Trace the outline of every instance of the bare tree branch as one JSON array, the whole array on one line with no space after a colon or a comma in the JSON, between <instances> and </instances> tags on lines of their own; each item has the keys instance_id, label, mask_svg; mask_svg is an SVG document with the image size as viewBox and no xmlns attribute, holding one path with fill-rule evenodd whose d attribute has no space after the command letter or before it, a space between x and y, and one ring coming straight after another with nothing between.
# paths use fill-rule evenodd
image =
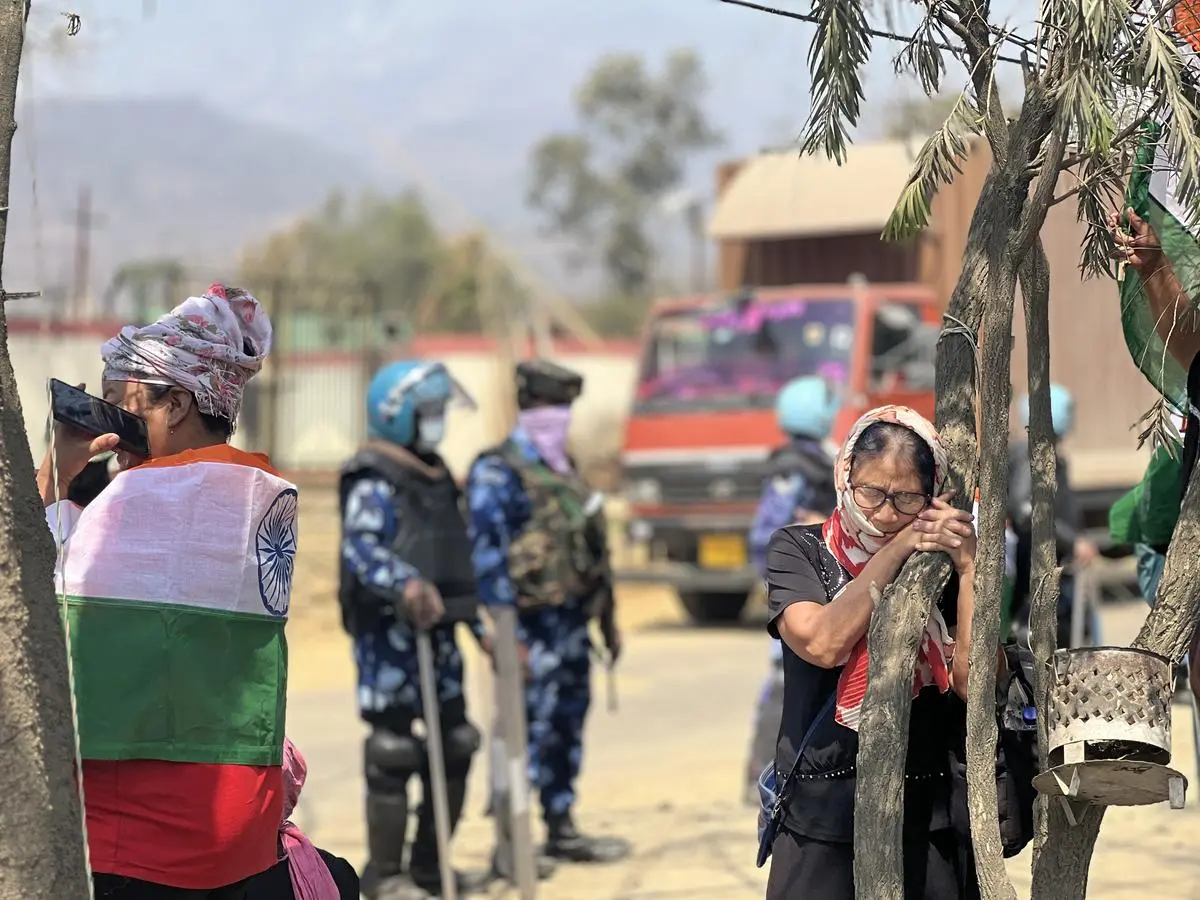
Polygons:
<instances>
[{"instance_id":1,"label":"bare tree branch","mask_svg":"<svg viewBox=\"0 0 1200 900\"><path fill-rule=\"evenodd\" d=\"M984 131L997 163L1003 166L1009 151L1008 127L995 76L995 60L1001 58L990 40L991 34L990 25L980 17L977 5L969 0L949 3L954 15L940 9L936 12L937 18L963 41L969 65L969 72L985 121Z\"/></svg>"},{"instance_id":2,"label":"bare tree branch","mask_svg":"<svg viewBox=\"0 0 1200 900\"><path fill-rule=\"evenodd\" d=\"M1040 173L1034 185L1032 193L1025 207L1015 235L1013 252L1015 260L1023 260L1038 237L1057 186L1065 144L1065 139L1061 127L1056 126L1050 131L1042 151L1044 155Z\"/></svg>"}]
</instances>

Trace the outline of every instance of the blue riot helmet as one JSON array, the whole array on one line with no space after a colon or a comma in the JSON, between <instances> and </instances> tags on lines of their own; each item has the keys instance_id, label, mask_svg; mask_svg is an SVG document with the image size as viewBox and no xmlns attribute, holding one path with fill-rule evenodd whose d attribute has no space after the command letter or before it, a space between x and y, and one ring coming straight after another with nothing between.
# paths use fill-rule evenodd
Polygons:
<instances>
[{"instance_id":1,"label":"blue riot helmet","mask_svg":"<svg viewBox=\"0 0 1200 900\"><path fill-rule=\"evenodd\" d=\"M446 408L453 403L460 403L473 410L477 407L470 395L451 375L443 363L405 360L390 364L379 371L371 381L367 394L368 434L372 437L425 451L433 450L443 437Z\"/></svg>"},{"instance_id":2,"label":"blue riot helmet","mask_svg":"<svg viewBox=\"0 0 1200 900\"><path fill-rule=\"evenodd\" d=\"M1069 434L1073 426L1074 408L1074 401L1069 391L1063 386L1053 383L1050 387L1050 396L1052 423L1056 439L1063 439ZM1018 410L1022 426L1028 428L1030 411L1029 404L1029 398L1026 393L1019 399Z\"/></svg>"},{"instance_id":3,"label":"blue riot helmet","mask_svg":"<svg viewBox=\"0 0 1200 900\"><path fill-rule=\"evenodd\" d=\"M778 394L776 402L776 411L778 423L782 431L791 436L805 436L820 440L826 438L831 431L841 404L840 398L830 382L818 376L809 376L795 379L787 383Z\"/></svg>"}]
</instances>

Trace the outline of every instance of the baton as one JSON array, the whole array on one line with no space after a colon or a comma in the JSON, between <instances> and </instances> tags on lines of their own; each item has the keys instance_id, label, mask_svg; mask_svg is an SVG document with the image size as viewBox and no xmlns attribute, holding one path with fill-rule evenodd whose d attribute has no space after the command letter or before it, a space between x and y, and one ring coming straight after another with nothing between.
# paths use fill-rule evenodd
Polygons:
<instances>
[{"instance_id":1,"label":"baton","mask_svg":"<svg viewBox=\"0 0 1200 900\"><path fill-rule=\"evenodd\" d=\"M615 662L610 654L605 663L606 673L607 703L609 712L614 713L618 711L618 699L615 672Z\"/></svg>"},{"instance_id":2,"label":"baton","mask_svg":"<svg viewBox=\"0 0 1200 900\"><path fill-rule=\"evenodd\" d=\"M531 830L529 802L527 726L525 720L524 681L519 660L517 633L517 615L515 607L496 607L493 612L496 679L500 728L503 732L507 771L504 781L507 787L507 804L497 804L498 849L505 844L511 854L512 870L519 896L524 900L535 900L537 889L536 855Z\"/></svg>"},{"instance_id":3,"label":"baton","mask_svg":"<svg viewBox=\"0 0 1200 900\"><path fill-rule=\"evenodd\" d=\"M449 808L435 670L432 647L429 632L424 629L416 629L419 674L426 731L427 753L430 769L431 798L433 806L436 840L438 850L442 900L457 900L457 888L450 858L450 839Z\"/></svg>"}]
</instances>

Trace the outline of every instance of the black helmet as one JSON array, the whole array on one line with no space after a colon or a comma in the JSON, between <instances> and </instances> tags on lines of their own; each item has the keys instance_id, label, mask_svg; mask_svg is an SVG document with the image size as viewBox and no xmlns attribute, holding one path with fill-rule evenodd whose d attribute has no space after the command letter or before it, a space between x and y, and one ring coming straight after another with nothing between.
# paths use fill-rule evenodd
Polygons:
<instances>
[{"instance_id":1,"label":"black helmet","mask_svg":"<svg viewBox=\"0 0 1200 900\"><path fill-rule=\"evenodd\" d=\"M517 399L519 408L524 409L544 405L569 405L577 399L582 391L583 377L579 374L547 360L533 360L519 363L516 368Z\"/></svg>"}]
</instances>

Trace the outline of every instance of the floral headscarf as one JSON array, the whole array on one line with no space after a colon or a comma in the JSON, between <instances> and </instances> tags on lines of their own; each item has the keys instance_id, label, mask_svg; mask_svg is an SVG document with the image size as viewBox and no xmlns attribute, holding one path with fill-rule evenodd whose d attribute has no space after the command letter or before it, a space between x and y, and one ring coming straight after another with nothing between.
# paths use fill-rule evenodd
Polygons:
<instances>
[{"instance_id":1,"label":"floral headscarf","mask_svg":"<svg viewBox=\"0 0 1200 900\"><path fill-rule=\"evenodd\" d=\"M101 355L105 365L103 379L111 381L129 381L182 387L195 395L200 411L236 423L246 382L259 371L272 343L272 326L260 303L249 293L214 282L201 297L191 297L152 324L143 327L128 326L101 347Z\"/></svg>"},{"instance_id":2,"label":"floral headscarf","mask_svg":"<svg viewBox=\"0 0 1200 900\"><path fill-rule=\"evenodd\" d=\"M853 577L857 577L871 557L888 542L888 537L871 524L867 516L854 499L850 479L854 447L863 432L874 423L884 422L899 425L910 430L929 446L935 462L934 495L944 493L948 469L946 455L938 434L931 423L910 408L898 406L885 406L870 411L862 416L849 433L835 464L835 482L838 498L837 508L823 526L823 537L830 551ZM936 604L931 604L931 611L921 641L914 674L914 696L925 687L936 685L943 693L949 689L949 655L953 647L946 624ZM835 721L857 732L867 685L868 657L867 638L865 634L852 650L838 680Z\"/></svg>"},{"instance_id":3,"label":"floral headscarf","mask_svg":"<svg viewBox=\"0 0 1200 900\"><path fill-rule=\"evenodd\" d=\"M890 405L877 408L864 414L853 427L837 457L834 474L838 508L825 525L824 537L831 551L852 576L857 576L865 564L887 541L887 537L871 524L866 514L854 500L850 480L854 446L867 428L876 423L889 423L902 426L915 433L931 450L935 462L934 496L944 493L947 478L947 458L939 437L932 424L908 407Z\"/></svg>"}]
</instances>

